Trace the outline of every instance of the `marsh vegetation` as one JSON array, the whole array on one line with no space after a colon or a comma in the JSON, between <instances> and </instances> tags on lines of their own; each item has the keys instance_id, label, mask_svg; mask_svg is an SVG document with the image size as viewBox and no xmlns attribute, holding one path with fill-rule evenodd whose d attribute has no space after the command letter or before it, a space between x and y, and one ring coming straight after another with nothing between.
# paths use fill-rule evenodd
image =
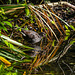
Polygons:
<instances>
[{"instance_id":1,"label":"marsh vegetation","mask_svg":"<svg viewBox=\"0 0 75 75\"><path fill-rule=\"evenodd\" d=\"M7 0L7 2L3 1L5 0L0 0L1 3L0 8L0 74L3 75L42 75L74 75L75 73L75 58L74 60L75 54L74 55L75 45L75 8L74 4L75 6L74 0L66 2L67 1L65 1L55 2L47 0L36 0L34 3L33 0L11 0Z\"/></svg>"}]
</instances>

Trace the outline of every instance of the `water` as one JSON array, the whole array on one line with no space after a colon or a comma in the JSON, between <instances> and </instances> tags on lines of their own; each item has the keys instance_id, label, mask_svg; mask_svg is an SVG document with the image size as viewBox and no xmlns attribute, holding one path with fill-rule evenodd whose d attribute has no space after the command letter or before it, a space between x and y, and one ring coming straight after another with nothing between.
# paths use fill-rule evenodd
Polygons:
<instances>
[{"instance_id":1,"label":"water","mask_svg":"<svg viewBox=\"0 0 75 75\"><path fill-rule=\"evenodd\" d=\"M75 75L75 53L74 53L75 51L74 50L75 50L75 46L74 45L68 50L68 52L59 60L59 63L57 63L58 62L57 60L42 66L41 66L41 69L40 68L38 68L37 69L33 71L33 73L31 75ZM62 69L63 69L63 72L62 72L62 70L60 69L59 65L61 66ZM64 73L63 73L64 72Z\"/></svg>"}]
</instances>

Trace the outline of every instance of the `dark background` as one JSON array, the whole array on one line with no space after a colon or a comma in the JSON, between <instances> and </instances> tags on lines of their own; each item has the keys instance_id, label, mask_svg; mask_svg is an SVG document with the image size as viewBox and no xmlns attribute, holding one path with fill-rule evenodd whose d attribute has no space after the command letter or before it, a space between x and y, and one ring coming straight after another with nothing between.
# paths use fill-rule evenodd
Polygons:
<instances>
[{"instance_id":1,"label":"dark background","mask_svg":"<svg viewBox=\"0 0 75 75\"><path fill-rule=\"evenodd\" d=\"M40 4L40 3L42 0L26 0L27 2L27 3ZM10 3L9 0L0 0L0 5L5 4L9 4ZM42 4L46 1L55 2L61 1L59 0L43 0ZM17 0L11 0L11 4L17 4ZM63 1L71 1L75 2L75 0L60 0ZM23 0L19 0L20 3L23 3L25 1Z\"/></svg>"}]
</instances>

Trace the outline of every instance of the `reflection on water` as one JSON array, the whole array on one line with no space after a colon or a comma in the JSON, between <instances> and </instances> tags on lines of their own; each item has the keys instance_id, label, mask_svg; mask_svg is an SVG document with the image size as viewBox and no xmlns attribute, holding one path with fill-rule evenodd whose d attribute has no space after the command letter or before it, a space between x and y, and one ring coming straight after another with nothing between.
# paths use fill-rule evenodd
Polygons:
<instances>
[{"instance_id":1,"label":"reflection on water","mask_svg":"<svg viewBox=\"0 0 75 75\"><path fill-rule=\"evenodd\" d=\"M74 57L75 59L75 55L74 51L75 53L74 49L75 51L75 46L73 45L68 51L59 61L59 63L65 74L66 75L75 75L75 60ZM59 66L58 65L57 61L54 61L50 63L43 66L42 65L40 70L40 68L37 68L36 71L35 69L31 75L64 75ZM38 73L37 71L38 69ZM63 61L65 62L62 62ZM34 71L35 71L35 72L34 73Z\"/></svg>"}]
</instances>

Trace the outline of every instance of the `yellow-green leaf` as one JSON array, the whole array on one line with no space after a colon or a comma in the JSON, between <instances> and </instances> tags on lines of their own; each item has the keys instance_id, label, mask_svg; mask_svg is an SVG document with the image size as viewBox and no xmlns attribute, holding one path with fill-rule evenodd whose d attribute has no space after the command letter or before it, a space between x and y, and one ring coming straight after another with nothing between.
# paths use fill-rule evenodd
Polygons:
<instances>
[{"instance_id":1,"label":"yellow-green leaf","mask_svg":"<svg viewBox=\"0 0 75 75\"><path fill-rule=\"evenodd\" d=\"M11 27L12 27L12 24L11 23L7 21L2 21L5 23Z\"/></svg>"},{"instance_id":2,"label":"yellow-green leaf","mask_svg":"<svg viewBox=\"0 0 75 75\"><path fill-rule=\"evenodd\" d=\"M25 8L26 16L30 15L29 14L29 9L27 8Z\"/></svg>"},{"instance_id":3,"label":"yellow-green leaf","mask_svg":"<svg viewBox=\"0 0 75 75\"><path fill-rule=\"evenodd\" d=\"M0 60L6 64L11 65L11 64L8 60L1 56L0 55Z\"/></svg>"},{"instance_id":4,"label":"yellow-green leaf","mask_svg":"<svg viewBox=\"0 0 75 75\"><path fill-rule=\"evenodd\" d=\"M69 26L75 31L75 27L72 25Z\"/></svg>"}]
</instances>

